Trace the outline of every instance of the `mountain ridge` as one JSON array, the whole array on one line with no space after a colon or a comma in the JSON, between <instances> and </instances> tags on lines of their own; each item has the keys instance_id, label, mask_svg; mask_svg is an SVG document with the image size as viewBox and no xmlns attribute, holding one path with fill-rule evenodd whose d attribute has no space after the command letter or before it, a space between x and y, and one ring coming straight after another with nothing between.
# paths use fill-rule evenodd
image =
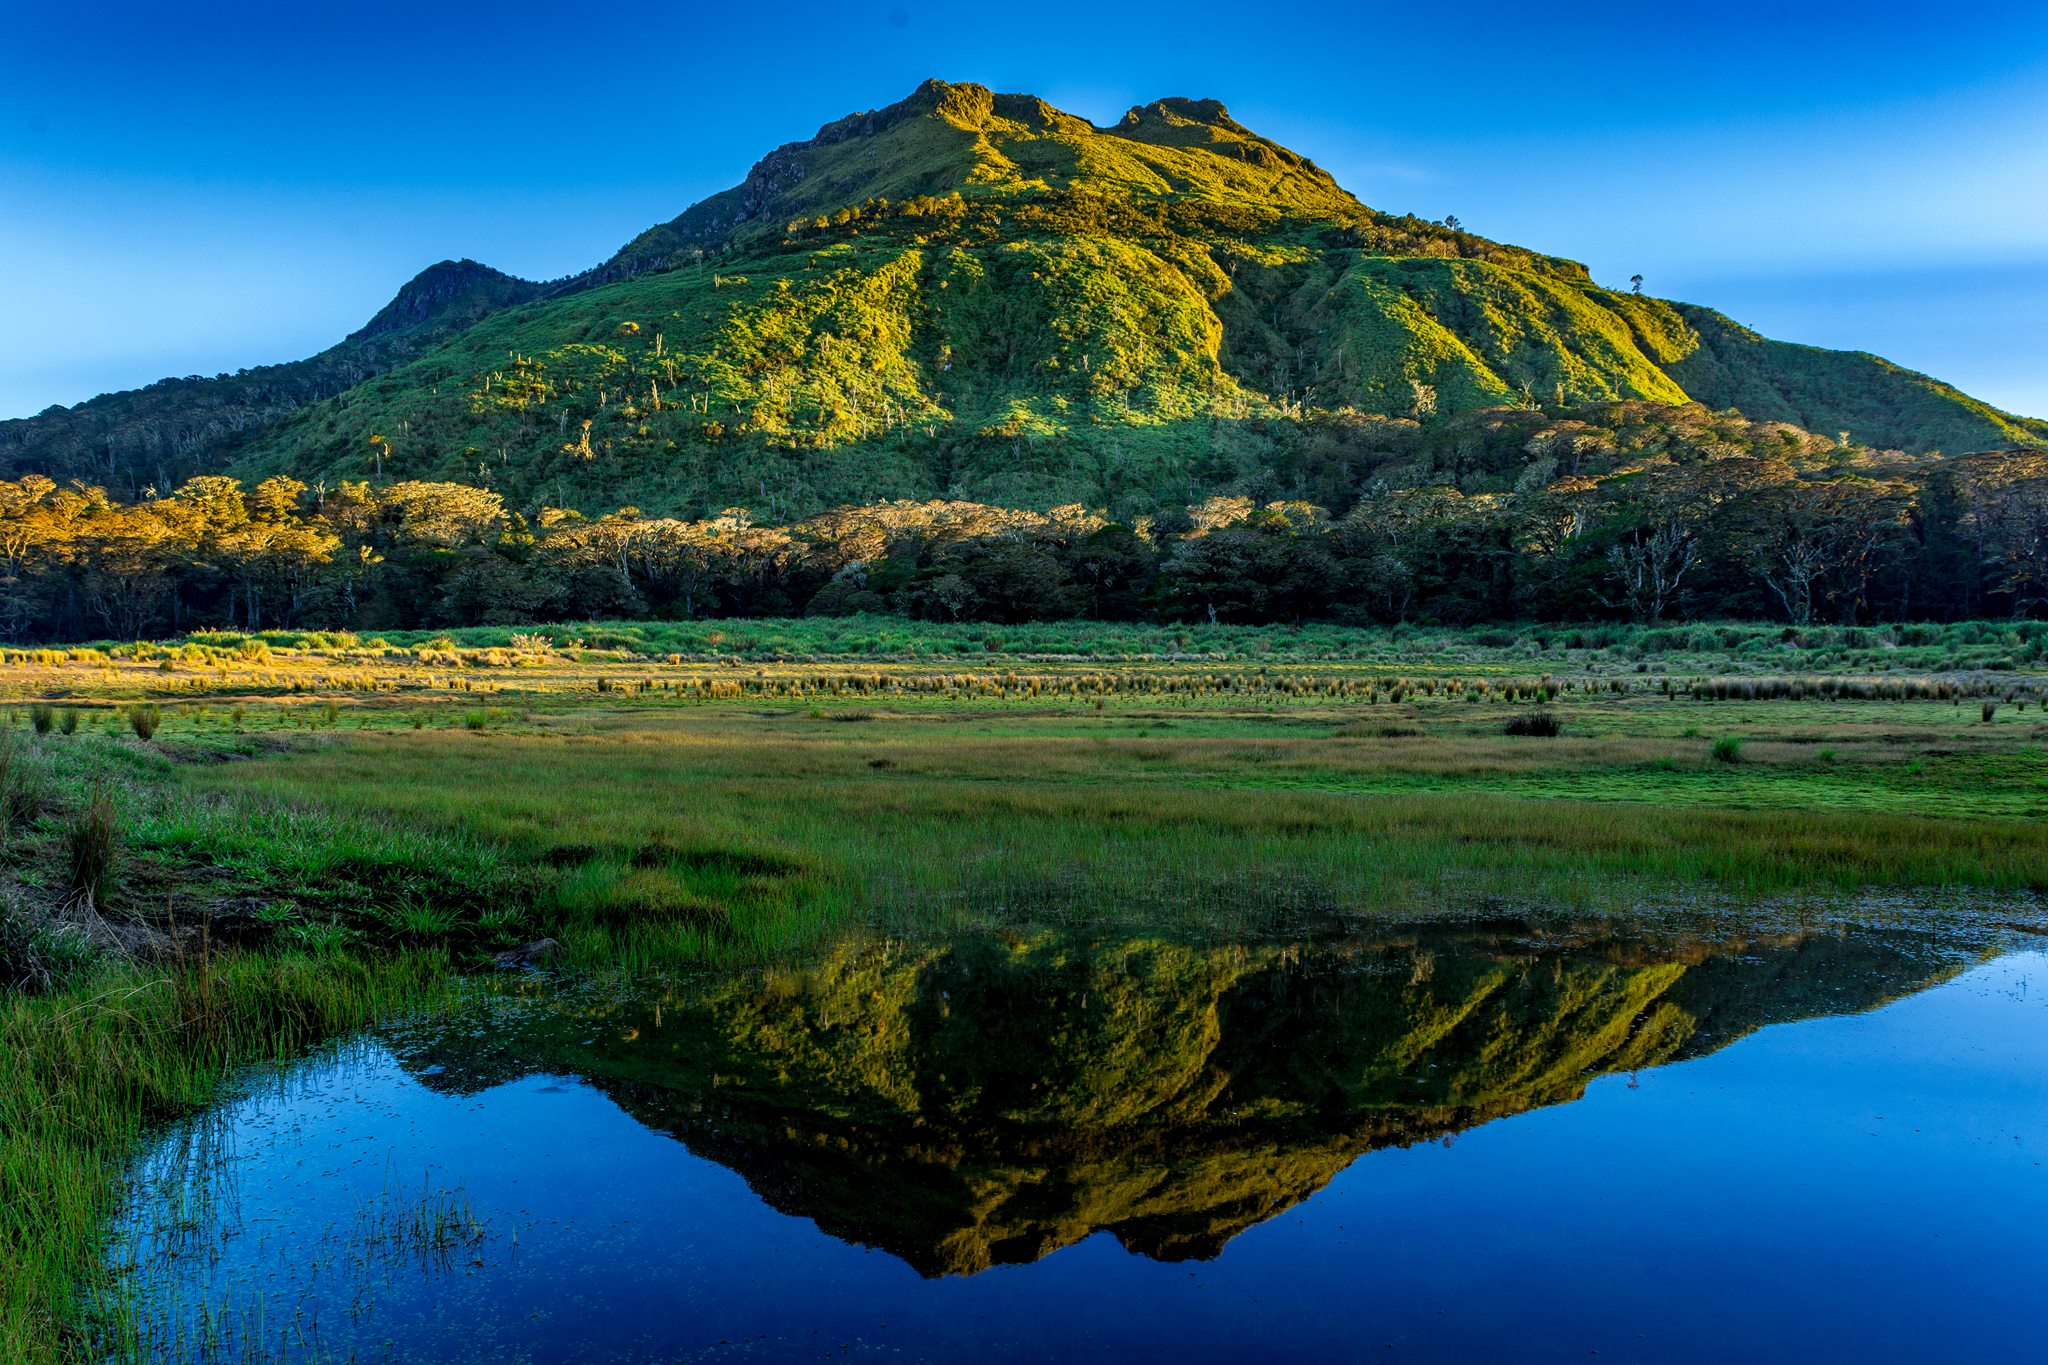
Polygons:
<instances>
[{"instance_id":1,"label":"mountain ridge","mask_svg":"<svg viewBox=\"0 0 2048 1365\"><path fill-rule=\"evenodd\" d=\"M1135 146L1179 155L1196 145L1232 147L1237 158L1283 176L1298 175L1312 182L1317 196L1361 212L1364 208L1312 162L1257 135L1231 119L1219 100L1170 97L1130 108L1118 123L1105 129L1059 110L1035 96L998 94L982 86L930 80L901 102L831 121L810 138L783 144L755 164L740 185L711 196L641 235L585 278L602 283L681 263L674 252L725 241L749 229L771 229L794 214L847 206L873 197L939 193L960 189L992 195L1029 188L1031 180L1004 179L1023 164L1051 168L1060 163L1058 151L1017 161L1002 151L1002 143L1071 145L1092 137L1117 137ZM921 120L946 129L939 146L914 149L956 158L951 164L865 154L884 164L856 186L830 153L850 143L883 140ZM1199 140L1180 130L1201 127L1207 135ZM825 196L804 192L823 179Z\"/></svg>"},{"instance_id":2,"label":"mountain ridge","mask_svg":"<svg viewBox=\"0 0 2048 1365\"><path fill-rule=\"evenodd\" d=\"M740 183L643 232L591 271L543 285L466 260L429 266L361 329L315 357L210 380L175 380L0 424L0 472L100 479L131 494L199 472L360 477L371 437L406 437L377 451L380 474L482 481L530 502L544 497L593 509L623 499L685 512L752 500L789 516L880 496L966 496L1038 506L1074 500L1129 509L1233 487L1286 460L1325 413L1423 420L1490 406L1564 408L1589 402L1696 403L1909 453L2048 445L2048 423L2017 417L1877 357L1770 341L1709 309L1599 288L1580 264L1364 206L1312 161L1251 132L1214 99L1155 99L1104 129L1033 97L931 79L898 103L841 118L764 156Z\"/></svg>"},{"instance_id":3,"label":"mountain ridge","mask_svg":"<svg viewBox=\"0 0 2048 1365\"><path fill-rule=\"evenodd\" d=\"M522 280L467 259L438 261L407 281L388 304L335 345L304 359L250 367L229 375L168 377L136 389L102 394L70 406L52 405L33 417L0 421L0 467L11 472L75 477L94 477L100 452L122 448L138 481L168 486L178 480L177 465L195 445L230 453L247 436L310 404L333 397L408 360L502 308L540 296L547 286Z\"/></svg>"}]
</instances>

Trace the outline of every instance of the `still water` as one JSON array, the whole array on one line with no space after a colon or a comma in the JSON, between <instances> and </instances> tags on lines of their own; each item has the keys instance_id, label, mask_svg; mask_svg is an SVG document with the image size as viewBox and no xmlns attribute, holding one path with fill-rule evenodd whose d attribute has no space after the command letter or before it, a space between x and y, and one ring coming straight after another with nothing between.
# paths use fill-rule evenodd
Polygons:
<instances>
[{"instance_id":1,"label":"still water","mask_svg":"<svg viewBox=\"0 0 2048 1365\"><path fill-rule=\"evenodd\" d=\"M1635 935L1494 925L1304 946L1191 947L1159 941L1041 937L847 946L806 967L638 987L521 980L252 1083L245 1097L168 1134L141 1168L119 1253L162 1358L537 1362L784 1360L2040 1360L2048 1346L2048 955L2020 946L1866 930L1768 936Z\"/></svg>"}]
</instances>

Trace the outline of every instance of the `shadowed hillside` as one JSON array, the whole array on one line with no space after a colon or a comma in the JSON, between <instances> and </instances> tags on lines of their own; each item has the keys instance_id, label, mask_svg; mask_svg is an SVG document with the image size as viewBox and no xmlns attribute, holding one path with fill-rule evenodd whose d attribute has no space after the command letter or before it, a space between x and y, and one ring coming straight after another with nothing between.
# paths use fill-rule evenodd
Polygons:
<instances>
[{"instance_id":1,"label":"shadowed hillside","mask_svg":"<svg viewBox=\"0 0 2048 1365\"><path fill-rule=\"evenodd\" d=\"M166 490L198 470L224 465L250 436L305 407L344 392L419 355L498 309L536 297L544 288L468 260L440 262L417 275L363 327L333 347L307 359L210 377L168 378L142 389L105 395L69 408L53 407L33 418L0 422L0 466L15 472L87 479L132 493L149 484Z\"/></svg>"}]
</instances>

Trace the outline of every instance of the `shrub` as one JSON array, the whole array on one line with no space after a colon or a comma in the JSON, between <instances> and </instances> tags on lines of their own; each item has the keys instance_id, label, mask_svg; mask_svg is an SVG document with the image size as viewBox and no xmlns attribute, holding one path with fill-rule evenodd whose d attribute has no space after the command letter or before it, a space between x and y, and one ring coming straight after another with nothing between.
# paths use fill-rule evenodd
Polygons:
<instances>
[{"instance_id":1,"label":"shrub","mask_svg":"<svg viewBox=\"0 0 2048 1365\"><path fill-rule=\"evenodd\" d=\"M1404 738L1421 736L1424 732L1417 727L1386 723L1372 724L1360 723L1345 727L1337 733L1344 737L1385 738Z\"/></svg>"},{"instance_id":2,"label":"shrub","mask_svg":"<svg viewBox=\"0 0 2048 1365\"><path fill-rule=\"evenodd\" d=\"M1715 760L1726 763L1737 763L1741 761L1742 740L1735 736L1724 736L1714 742L1710 753Z\"/></svg>"},{"instance_id":3,"label":"shrub","mask_svg":"<svg viewBox=\"0 0 2048 1365\"><path fill-rule=\"evenodd\" d=\"M1508 736L1555 738L1563 733L1563 724L1553 712L1540 708L1516 714L1507 721L1503 732Z\"/></svg>"},{"instance_id":4,"label":"shrub","mask_svg":"<svg viewBox=\"0 0 2048 1365\"><path fill-rule=\"evenodd\" d=\"M144 741L152 740L162 721L161 707L153 703L130 706L126 712L129 725L136 737Z\"/></svg>"},{"instance_id":5,"label":"shrub","mask_svg":"<svg viewBox=\"0 0 2048 1365\"><path fill-rule=\"evenodd\" d=\"M1999 704L1996 700L1986 699L1981 703L1981 722L1988 724L1992 722L1999 708Z\"/></svg>"},{"instance_id":6,"label":"shrub","mask_svg":"<svg viewBox=\"0 0 2048 1365\"><path fill-rule=\"evenodd\" d=\"M473 732L480 732L487 728L489 721L488 715L485 711L473 710L465 713L463 717L463 723L466 729Z\"/></svg>"},{"instance_id":7,"label":"shrub","mask_svg":"<svg viewBox=\"0 0 2048 1365\"><path fill-rule=\"evenodd\" d=\"M30 708L31 723L38 734L49 734L54 727L56 718L55 708L47 704L37 703Z\"/></svg>"},{"instance_id":8,"label":"shrub","mask_svg":"<svg viewBox=\"0 0 2048 1365\"><path fill-rule=\"evenodd\" d=\"M75 734L80 722L80 715L76 708L67 707L58 715L58 731L67 736Z\"/></svg>"},{"instance_id":9,"label":"shrub","mask_svg":"<svg viewBox=\"0 0 2048 1365\"><path fill-rule=\"evenodd\" d=\"M103 781L96 781L88 790L85 800L66 832L65 840L70 876L69 890L72 900L93 908L103 906L112 888L114 874L119 855L119 833L116 809L111 788Z\"/></svg>"}]
</instances>

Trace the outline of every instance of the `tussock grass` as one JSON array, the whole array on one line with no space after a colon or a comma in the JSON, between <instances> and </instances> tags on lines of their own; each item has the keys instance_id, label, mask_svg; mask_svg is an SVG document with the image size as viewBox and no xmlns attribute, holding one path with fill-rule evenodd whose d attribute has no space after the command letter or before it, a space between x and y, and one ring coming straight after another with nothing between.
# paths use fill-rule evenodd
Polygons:
<instances>
[{"instance_id":1,"label":"tussock grass","mask_svg":"<svg viewBox=\"0 0 2048 1365\"><path fill-rule=\"evenodd\" d=\"M115 800L110 784L102 778L93 780L82 803L65 830L65 846L69 875L69 893L72 900L90 913L105 903L110 893L120 854L120 838Z\"/></svg>"},{"instance_id":2,"label":"tussock grass","mask_svg":"<svg viewBox=\"0 0 2048 1365\"><path fill-rule=\"evenodd\" d=\"M1563 734L1563 724L1551 710L1540 708L1513 715L1502 729L1507 736L1555 738Z\"/></svg>"},{"instance_id":3,"label":"tussock grass","mask_svg":"<svg viewBox=\"0 0 2048 1365\"><path fill-rule=\"evenodd\" d=\"M1638 662L1684 681L1726 674L1831 677L1855 687L1856 675L1971 670L2009 672L2044 657L2048 622L2007 619L1872 626L1786 626L1769 622L1713 621L1644 626L1613 622L1503 624L1461 628L1426 624L1352 627L1326 623L1254 626L1191 622L1155 624L1078 620L1018 623L934 622L879 615L731 620L623 621L386 632L371 638L331 631L204 632L157 644L111 641L80 651L17 650L17 657L96 666L138 654L154 662L175 652L183 664L302 653L341 659L398 650L498 656L492 667L528 666L564 654L690 661L737 657L751 662L1036 659L1127 662L1134 660L1277 663L1349 661L1507 666L1540 661L1563 675L1595 662L1630 670Z\"/></svg>"}]
</instances>

